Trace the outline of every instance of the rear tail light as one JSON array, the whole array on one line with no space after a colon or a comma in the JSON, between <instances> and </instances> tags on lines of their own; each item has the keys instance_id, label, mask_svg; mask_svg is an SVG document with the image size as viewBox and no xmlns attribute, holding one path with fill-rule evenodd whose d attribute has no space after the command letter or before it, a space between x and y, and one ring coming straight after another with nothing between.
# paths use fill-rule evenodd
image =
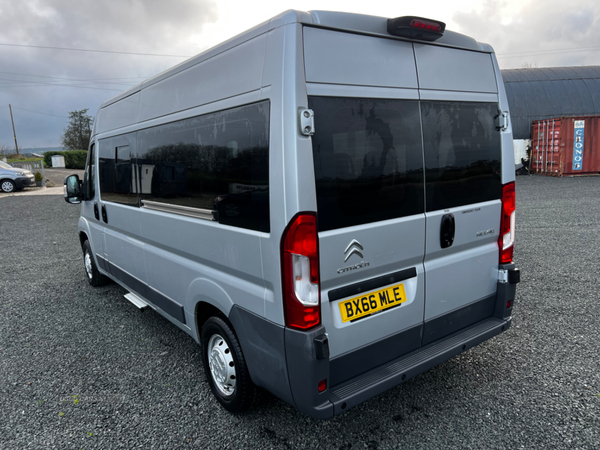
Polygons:
<instances>
[{"instance_id":1,"label":"rear tail light","mask_svg":"<svg viewBox=\"0 0 600 450\"><path fill-rule=\"evenodd\" d=\"M282 260L282 272L283 298L286 323L288 327L305 330L320 324L320 295L318 253L318 239L315 213L299 213L290 223L284 233L282 240L281 256Z\"/></svg>"},{"instance_id":2,"label":"rear tail light","mask_svg":"<svg viewBox=\"0 0 600 450\"><path fill-rule=\"evenodd\" d=\"M504 264L511 263L513 259L513 255L515 238L515 207L516 203L515 198L515 184L513 182L502 186L502 205L500 230L499 245L500 255L499 260L500 264Z\"/></svg>"}]
</instances>

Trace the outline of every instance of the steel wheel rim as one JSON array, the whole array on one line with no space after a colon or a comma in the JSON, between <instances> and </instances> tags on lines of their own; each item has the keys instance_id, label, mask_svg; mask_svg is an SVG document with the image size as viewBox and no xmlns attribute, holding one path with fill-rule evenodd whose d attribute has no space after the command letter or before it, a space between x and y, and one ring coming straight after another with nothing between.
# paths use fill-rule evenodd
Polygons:
<instances>
[{"instance_id":1,"label":"steel wheel rim","mask_svg":"<svg viewBox=\"0 0 600 450\"><path fill-rule=\"evenodd\" d=\"M12 192L13 190L13 184L7 181L2 183L2 191L8 193Z\"/></svg>"},{"instance_id":2,"label":"steel wheel rim","mask_svg":"<svg viewBox=\"0 0 600 450\"><path fill-rule=\"evenodd\" d=\"M89 279L92 279L93 275L92 270L92 261L91 256L89 252L86 252L84 256L84 263L86 272Z\"/></svg>"},{"instance_id":3,"label":"steel wheel rim","mask_svg":"<svg viewBox=\"0 0 600 450\"><path fill-rule=\"evenodd\" d=\"M210 337L207 348L209 365L212 379L214 384L222 396L229 397L234 394L236 386L236 374L235 365L231 350L225 340L219 334L215 334Z\"/></svg>"}]
</instances>

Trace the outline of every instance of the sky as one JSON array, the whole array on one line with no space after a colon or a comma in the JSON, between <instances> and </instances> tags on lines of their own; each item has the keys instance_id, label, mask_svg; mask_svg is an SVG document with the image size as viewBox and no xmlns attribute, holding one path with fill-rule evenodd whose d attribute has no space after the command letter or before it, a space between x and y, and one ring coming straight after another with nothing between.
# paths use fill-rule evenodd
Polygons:
<instances>
[{"instance_id":1,"label":"sky","mask_svg":"<svg viewBox=\"0 0 600 450\"><path fill-rule=\"evenodd\" d=\"M341 11L387 17L413 15L444 21L447 29L468 35L494 47L501 69L591 65L600 65L600 39L597 31L600 27L600 0L422 0L418 1L290 0L263 1L257 0L0 0L0 148L15 147L9 109L11 105L19 148L57 147L71 111L86 109L94 117L101 103L134 85L216 45L288 9Z\"/></svg>"}]
</instances>

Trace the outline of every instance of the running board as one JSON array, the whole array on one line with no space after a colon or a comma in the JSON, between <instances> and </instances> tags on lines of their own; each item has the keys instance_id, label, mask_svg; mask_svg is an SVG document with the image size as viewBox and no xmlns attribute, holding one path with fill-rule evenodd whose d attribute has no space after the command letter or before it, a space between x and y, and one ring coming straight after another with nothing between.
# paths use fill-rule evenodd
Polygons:
<instances>
[{"instance_id":1,"label":"running board","mask_svg":"<svg viewBox=\"0 0 600 450\"><path fill-rule=\"evenodd\" d=\"M154 309L146 302L136 295L132 293L128 293L123 296L139 309L141 310L139 311L144 311L145 309L150 308Z\"/></svg>"}]
</instances>

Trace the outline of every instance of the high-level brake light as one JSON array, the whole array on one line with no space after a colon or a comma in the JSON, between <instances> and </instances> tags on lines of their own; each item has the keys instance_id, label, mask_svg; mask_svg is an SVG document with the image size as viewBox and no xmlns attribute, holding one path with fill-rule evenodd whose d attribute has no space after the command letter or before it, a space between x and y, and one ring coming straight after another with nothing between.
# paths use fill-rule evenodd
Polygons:
<instances>
[{"instance_id":1,"label":"high-level brake light","mask_svg":"<svg viewBox=\"0 0 600 450\"><path fill-rule=\"evenodd\" d=\"M401 17L392 19L388 19L388 23L387 30L390 34L411 39L416 39L430 41L436 40L443 36L445 28L445 23L425 18L410 16Z\"/></svg>"},{"instance_id":2,"label":"high-level brake light","mask_svg":"<svg viewBox=\"0 0 600 450\"><path fill-rule=\"evenodd\" d=\"M311 328L320 323L320 294L318 252L318 239L315 213L299 213L288 226L283 236L281 253L282 267L283 298L285 313L286 325L290 327L303 330Z\"/></svg>"},{"instance_id":3,"label":"high-level brake light","mask_svg":"<svg viewBox=\"0 0 600 450\"><path fill-rule=\"evenodd\" d=\"M515 183L513 182L507 184L502 187L502 203L501 218L499 244L500 255L499 260L500 264L512 263L514 249L515 235L515 211L516 207L515 188Z\"/></svg>"}]
</instances>

